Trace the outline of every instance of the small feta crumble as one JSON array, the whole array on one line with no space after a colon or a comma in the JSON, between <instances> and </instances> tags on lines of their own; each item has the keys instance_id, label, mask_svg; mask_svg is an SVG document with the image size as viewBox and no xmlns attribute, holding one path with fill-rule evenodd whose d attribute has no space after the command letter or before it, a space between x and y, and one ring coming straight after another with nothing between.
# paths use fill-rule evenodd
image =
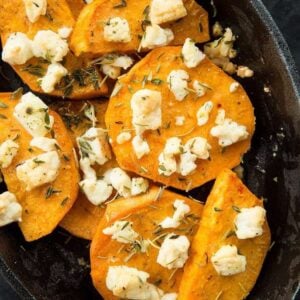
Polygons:
<instances>
[{"instance_id":1,"label":"small feta crumble","mask_svg":"<svg viewBox=\"0 0 300 300\"><path fill-rule=\"evenodd\" d=\"M106 280L106 286L108 290L112 291L113 295L119 298L124 299L134 299L153 300L157 300L161 299L164 293L154 285L147 282L147 280L150 276L149 273L138 270L138 269L125 266L110 266L107 273Z\"/></svg>"},{"instance_id":2,"label":"small feta crumble","mask_svg":"<svg viewBox=\"0 0 300 300\"><path fill-rule=\"evenodd\" d=\"M16 105L13 114L17 120L23 127L26 131L34 137L41 137L46 135L50 131L52 127L55 119L51 116L49 116L49 110L47 105L39 98L30 92L28 92L21 97L21 101Z\"/></svg>"},{"instance_id":3,"label":"small feta crumble","mask_svg":"<svg viewBox=\"0 0 300 300\"><path fill-rule=\"evenodd\" d=\"M105 129L92 127L86 131L81 137L77 138L77 142L79 149L81 158L87 157L90 161L90 165L94 165L96 162L98 165L102 165L107 162L111 158L111 154L110 147L107 141L107 133Z\"/></svg>"},{"instance_id":4,"label":"small feta crumble","mask_svg":"<svg viewBox=\"0 0 300 300\"><path fill-rule=\"evenodd\" d=\"M96 172L91 166L90 161L88 157L85 157L80 159L79 164L80 168L83 173L84 180L85 179L92 179L96 180L97 179Z\"/></svg>"},{"instance_id":5,"label":"small feta crumble","mask_svg":"<svg viewBox=\"0 0 300 300\"><path fill-rule=\"evenodd\" d=\"M205 85L201 83L197 80L194 80L193 84L193 88L195 92L197 97L201 97L205 95L207 91L208 87Z\"/></svg>"},{"instance_id":6,"label":"small feta crumble","mask_svg":"<svg viewBox=\"0 0 300 300\"><path fill-rule=\"evenodd\" d=\"M149 154L150 153L150 149L149 145L146 140L145 140L138 135L134 137L132 141L132 144L134 152L138 159L140 159L145 155Z\"/></svg>"},{"instance_id":7,"label":"small feta crumble","mask_svg":"<svg viewBox=\"0 0 300 300\"><path fill-rule=\"evenodd\" d=\"M242 208L240 214L239 212L235 220L236 232L238 239L243 239L254 238L263 234L263 229L262 227L265 221L266 213L265 209L264 208L259 206L256 206L252 208Z\"/></svg>"},{"instance_id":8,"label":"small feta crumble","mask_svg":"<svg viewBox=\"0 0 300 300\"><path fill-rule=\"evenodd\" d=\"M219 37L223 35L223 32L224 30L222 26L219 22L215 22L215 23L212 28L212 32L214 37Z\"/></svg>"},{"instance_id":9,"label":"small feta crumble","mask_svg":"<svg viewBox=\"0 0 300 300\"><path fill-rule=\"evenodd\" d=\"M5 168L9 167L12 162L14 158L17 154L19 149L19 145L15 142L12 140L9 139L0 144L0 168Z\"/></svg>"},{"instance_id":10,"label":"small feta crumble","mask_svg":"<svg viewBox=\"0 0 300 300\"><path fill-rule=\"evenodd\" d=\"M194 68L198 66L200 62L204 60L205 58L205 54L196 46L194 41L192 39L188 38L187 38L182 48L182 51L181 51L184 63L188 68Z\"/></svg>"},{"instance_id":11,"label":"small feta crumble","mask_svg":"<svg viewBox=\"0 0 300 300\"><path fill-rule=\"evenodd\" d=\"M187 15L187 11L184 5L182 0L166 0L162 2L163 1L157 0L152 0L150 7L150 11L149 15L151 23L154 24L160 24L177 20L182 18L186 16Z\"/></svg>"},{"instance_id":12,"label":"small feta crumble","mask_svg":"<svg viewBox=\"0 0 300 300\"><path fill-rule=\"evenodd\" d=\"M238 90L239 86L239 83L238 82L234 82L230 84L229 89L230 93L234 93Z\"/></svg>"},{"instance_id":13,"label":"small feta crumble","mask_svg":"<svg viewBox=\"0 0 300 300\"><path fill-rule=\"evenodd\" d=\"M198 126L202 126L206 124L208 122L209 118L209 116L213 108L213 102L211 101L207 101L199 108L196 114L197 120L197 122Z\"/></svg>"},{"instance_id":14,"label":"small feta crumble","mask_svg":"<svg viewBox=\"0 0 300 300\"><path fill-rule=\"evenodd\" d=\"M116 139L118 145L119 144L124 144L126 142L131 140L131 133L129 132L123 132L119 134Z\"/></svg>"},{"instance_id":15,"label":"small feta crumble","mask_svg":"<svg viewBox=\"0 0 300 300\"><path fill-rule=\"evenodd\" d=\"M71 27L64 27L66 26L62 27L58 30L58 35L63 39L69 39L67 38L71 35L73 28Z\"/></svg>"},{"instance_id":16,"label":"small feta crumble","mask_svg":"<svg viewBox=\"0 0 300 300\"><path fill-rule=\"evenodd\" d=\"M220 146L225 147L229 146L237 142L247 139L249 135L249 134L246 127L247 126L241 125L228 118L225 118L221 123L219 119L216 122L217 125L213 127L212 128L210 132L211 135L218 138L218 142Z\"/></svg>"},{"instance_id":17,"label":"small feta crumble","mask_svg":"<svg viewBox=\"0 0 300 300\"><path fill-rule=\"evenodd\" d=\"M49 65L45 76L41 79L40 84L42 90L46 93L50 93L54 91L55 89L56 84L60 82L62 78L68 74L68 70L65 68L59 63L53 63Z\"/></svg>"},{"instance_id":18,"label":"small feta crumble","mask_svg":"<svg viewBox=\"0 0 300 300\"><path fill-rule=\"evenodd\" d=\"M186 142L186 143L184 147L184 151L191 152L191 153L196 155L198 159L202 159L204 160L209 158L210 154L209 153L209 149L210 151L211 147L207 140L208 139L206 139L202 137L195 137L190 139Z\"/></svg>"},{"instance_id":19,"label":"small feta crumble","mask_svg":"<svg viewBox=\"0 0 300 300\"><path fill-rule=\"evenodd\" d=\"M53 182L57 178L61 164L58 153L55 150L50 152L44 153L32 158L25 161L21 164L16 167L16 174L18 179L26 185L26 191L30 191L35 188L45 184Z\"/></svg>"},{"instance_id":20,"label":"small feta crumble","mask_svg":"<svg viewBox=\"0 0 300 300\"><path fill-rule=\"evenodd\" d=\"M23 33L19 32L14 33L10 34L3 48L2 55L2 60L6 62L11 65L20 65L24 64L33 57L32 45L32 41Z\"/></svg>"},{"instance_id":21,"label":"small feta crumble","mask_svg":"<svg viewBox=\"0 0 300 300\"><path fill-rule=\"evenodd\" d=\"M103 180L99 180L90 177L90 178L85 179L80 182L79 185L81 189L86 196L89 201L94 205L99 205L108 200L111 195L113 191L113 190L112 186L107 183L107 182Z\"/></svg>"},{"instance_id":22,"label":"small feta crumble","mask_svg":"<svg viewBox=\"0 0 300 300\"><path fill-rule=\"evenodd\" d=\"M13 222L21 222L22 220L22 208L20 204L18 202L15 195L9 192L5 192L1 194L0 195L0 227L3 226L7 225Z\"/></svg>"},{"instance_id":23,"label":"small feta crumble","mask_svg":"<svg viewBox=\"0 0 300 300\"><path fill-rule=\"evenodd\" d=\"M86 4L89 4L93 2L93 0L84 0Z\"/></svg>"},{"instance_id":24,"label":"small feta crumble","mask_svg":"<svg viewBox=\"0 0 300 300\"><path fill-rule=\"evenodd\" d=\"M188 250L190 246L190 242L186 236L180 236L172 233L167 235L163 242L159 251L157 259L157 263L164 267L168 269L182 268L186 262L188 258Z\"/></svg>"},{"instance_id":25,"label":"small feta crumble","mask_svg":"<svg viewBox=\"0 0 300 300\"><path fill-rule=\"evenodd\" d=\"M121 72L121 68L120 67L116 67L112 65L107 64L103 64L102 66L101 64L101 69L102 73L112 79L116 79L120 76Z\"/></svg>"},{"instance_id":26,"label":"small feta crumble","mask_svg":"<svg viewBox=\"0 0 300 300\"><path fill-rule=\"evenodd\" d=\"M167 155L163 152L159 155L158 159L159 163L158 170L159 175L168 176L170 176L177 171L177 164L176 160L174 156Z\"/></svg>"},{"instance_id":27,"label":"small feta crumble","mask_svg":"<svg viewBox=\"0 0 300 300\"><path fill-rule=\"evenodd\" d=\"M115 221L112 226L103 229L103 233L106 235L111 235L113 240L115 240L121 243L132 243L137 239L139 235L132 227L133 223L128 221Z\"/></svg>"},{"instance_id":28,"label":"small feta crumble","mask_svg":"<svg viewBox=\"0 0 300 300\"><path fill-rule=\"evenodd\" d=\"M31 23L35 23L39 18L40 16L45 15L46 15L47 7L47 0L23 0L24 6L25 4L25 9L27 17Z\"/></svg>"},{"instance_id":29,"label":"small feta crumble","mask_svg":"<svg viewBox=\"0 0 300 300\"><path fill-rule=\"evenodd\" d=\"M153 24L154 25L147 26L145 31L141 42L141 46L142 48L153 49L157 47L160 47L168 45L174 38L174 35L171 29L167 28L165 29L160 27L159 25Z\"/></svg>"},{"instance_id":30,"label":"small feta crumble","mask_svg":"<svg viewBox=\"0 0 300 300\"><path fill-rule=\"evenodd\" d=\"M246 257L238 254L238 251L236 246L229 245L225 245L220 248L211 258L211 259L213 266L219 275L224 276L229 276L240 273L245 271L246 267Z\"/></svg>"},{"instance_id":31,"label":"small feta crumble","mask_svg":"<svg viewBox=\"0 0 300 300\"><path fill-rule=\"evenodd\" d=\"M113 17L108 20L105 24L104 29L104 40L108 41L109 42L117 42L126 43L131 41L131 36L129 24L127 20L123 18L117 17Z\"/></svg>"},{"instance_id":32,"label":"small feta crumble","mask_svg":"<svg viewBox=\"0 0 300 300\"><path fill-rule=\"evenodd\" d=\"M180 138L176 137L172 137L172 138L167 139L164 149L164 151L163 149L165 155L170 156L177 155L183 152L183 146Z\"/></svg>"},{"instance_id":33,"label":"small feta crumble","mask_svg":"<svg viewBox=\"0 0 300 300\"><path fill-rule=\"evenodd\" d=\"M66 40L61 38L58 34L50 30L42 30L38 31L33 40L32 48L34 56L43 58L53 63L62 61L64 57L68 54L69 50L68 44Z\"/></svg>"},{"instance_id":34,"label":"small feta crumble","mask_svg":"<svg viewBox=\"0 0 300 300\"><path fill-rule=\"evenodd\" d=\"M38 148L46 152L57 150L58 146L56 139L54 139L43 137L34 137L30 142L30 146Z\"/></svg>"},{"instance_id":35,"label":"small feta crumble","mask_svg":"<svg viewBox=\"0 0 300 300\"><path fill-rule=\"evenodd\" d=\"M183 116L176 116L175 119L175 125L178 126L183 126L185 122L185 117Z\"/></svg>"},{"instance_id":36,"label":"small feta crumble","mask_svg":"<svg viewBox=\"0 0 300 300\"><path fill-rule=\"evenodd\" d=\"M119 195L123 197L127 198L131 196L131 189L132 185L131 180L127 173L120 168L113 168L105 172L104 177L107 182L108 183L112 185L114 189L116 189Z\"/></svg>"},{"instance_id":37,"label":"small feta crumble","mask_svg":"<svg viewBox=\"0 0 300 300\"><path fill-rule=\"evenodd\" d=\"M189 76L187 72L183 70L175 70L171 71L167 78L168 87L174 95L176 100L181 101L188 95L188 84Z\"/></svg>"},{"instance_id":38,"label":"small feta crumble","mask_svg":"<svg viewBox=\"0 0 300 300\"><path fill-rule=\"evenodd\" d=\"M136 131L137 135L141 135L144 131L149 130L155 130L161 127L162 119L161 105L162 99L161 92L156 91L148 89L142 89L133 94L131 101L131 107L133 115L132 118L132 123Z\"/></svg>"},{"instance_id":39,"label":"small feta crumble","mask_svg":"<svg viewBox=\"0 0 300 300\"><path fill-rule=\"evenodd\" d=\"M163 228L176 228L180 226L181 222L184 218L186 214L190 212L190 207L182 200L176 199L174 202L173 206L175 209L175 211L172 217L166 217L159 225Z\"/></svg>"},{"instance_id":40,"label":"small feta crumble","mask_svg":"<svg viewBox=\"0 0 300 300\"><path fill-rule=\"evenodd\" d=\"M250 67L244 66L238 66L237 72L237 76L241 77L242 78L248 78L253 76L254 75L254 71L249 68Z\"/></svg>"},{"instance_id":41,"label":"small feta crumble","mask_svg":"<svg viewBox=\"0 0 300 300\"><path fill-rule=\"evenodd\" d=\"M178 294L176 293L166 293L168 294L164 294L162 298L159 300L177 300L178 296Z\"/></svg>"},{"instance_id":42,"label":"small feta crumble","mask_svg":"<svg viewBox=\"0 0 300 300\"><path fill-rule=\"evenodd\" d=\"M149 181L147 179L140 177L134 177L136 178L132 178L131 193L132 196L135 196L144 193L148 190L149 186Z\"/></svg>"},{"instance_id":43,"label":"small feta crumble","mask_svg":"<svg viewBox=\"0 0 300 300\"><path fill-rule=\"evenodd\" d=\"M187 151L180 155L180 160L178 168L178 172L183 176L186 176L193 172L197 167L196 163L194 162L197 160L197 156L189 151Z\"/></svg>"}]
</instances>

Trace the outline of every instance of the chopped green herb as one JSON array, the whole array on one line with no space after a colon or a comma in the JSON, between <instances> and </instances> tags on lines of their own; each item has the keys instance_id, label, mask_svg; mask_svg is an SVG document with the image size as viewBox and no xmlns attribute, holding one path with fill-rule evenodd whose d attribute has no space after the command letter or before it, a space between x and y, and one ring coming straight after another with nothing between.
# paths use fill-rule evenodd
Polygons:
<instances>
[{"instance_id":1,"label":"chopped green herb","mask_svg":"<svg viewBox=\"0 0 300 300\"><path fill-rule=\"evenodd\" d=\"M152 83L156 85L159 85L163 83L164 81L158 78L155 78L151 80L151 84Z\"/></svg>"},{"instance_id":2,"label":"chopped green herb","mask_svg":"<svg viewBox=\"0 0 300 300\"><path fill-rule=\"evenodd\" d=\"M4 103L0 101L0 108L7 108L8 106Z\"/></svg>"},{"instance_id":3,"label":"chopped green herb","mask_svg":"<svg viewBox=\"0 0 300 300\"><path fill-rule=\"evenodd\" d=\"M62 192L60 190L56 190L52 187L50 186L47 190L45 196L46 199L50 198L52 195Z\"/></svg>"},{"instance_id":4,"label":"chopped green herb","mask_svg":"<svg viewBox=\"0 0 300 300\"><path fill-rule=\"evenodd\" d=\"M23 88L21 87L19 88L11 94L10 99L13 100L19 99L22 95L23 93Z\"/></svg>"},{"instance_id":5,"label":"chopped green herb","mask_svg":"<svg viewBox=\"0 0 300 300\"><path fill-rule=\"evenodd\" d=\"M238 213L241 213L241 211L239 207L233 205L232 208L232 209Z\"/></svg>"},{"instance_id":6,"label":"chopped green herb","mask_svg":"<svg viewBox=\"0 0 300 300\"><path fill-rule=\"evenodd\" d=\"M41 160L40 160L37 158L33 159L33 162L39 165L40 164L42 164L46 162Z\"/></svg>"},{"instance_id":7,"label":"chopped green herb","mask_svg":"<svg viewBox=\"0 0 300 300\"><path fill-rule=\"evenodd\" d=\"M217 212L221 212L223 210L217 207L214 207L214 211Z\"/></svg>"},{"instance_id":8,"label":"chopped green herb","mask_svg":"<svg viewBox=\"0 0 300 300\"><path fill-rule=\"evenodd\" d=\"M164 165L159 165L159 169L163 171L167 171Z\"/></svg>"},{"instance_id":9,"label":"chopped green herb","mask_svg":"<svg viewBox=\"0 0 300 300\"><path fill-rule=\"evenodd\" d=\"M39 65L34 65L30 64L26 66L21 69L23 71L25 71L35 76L39 77L43 77L45 75L46 71L43 67Z\"/></svg>"},{"instance_id":10,"label":"chopped green herb","mask_svg":"<svg viewBox=\"0 0 300 300\"><path fill-rule=\"evenodd\" d=\"M66 204L69 198L70 197L67 197L63 199L60 205L63 206Z\"/></svg>"},{"instance_id":11,"label":"chopped green herb","mask_svg":"<svg viewBox=\"0 0 300 300\"><path fill-rule=\"evenodd\" d=\"M122 1L118 4L112 7L116 9L118 8L122 8L127 6L127 4L126 0L120 0Z\"/></svg>"}]
</instances>

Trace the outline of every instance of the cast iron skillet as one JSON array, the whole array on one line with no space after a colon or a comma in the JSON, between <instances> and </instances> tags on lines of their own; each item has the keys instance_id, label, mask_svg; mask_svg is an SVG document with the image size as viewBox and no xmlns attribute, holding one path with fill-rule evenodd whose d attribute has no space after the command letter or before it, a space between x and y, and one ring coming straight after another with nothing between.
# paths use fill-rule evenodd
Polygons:
<instances>
[{"instance_id":1,"label":"cast iron skillet","mask_svg":"<svg viewBox=\"0 0 300 300\"><path fill-rule=\"evenodd\" d=\"M216 18L226 25L230 25L239 36L238 46L241 51L238 61L249 66L255 70L255 77L242 82L254 104L257 121L257 127L251 150L245 157L244 161L246 185L257 195L265 199L274 243L266 259L262 272L254 289L248 299L297 299L300 295L299 286L300 264L300 209L296 207L300 202L300 93L296 85L300 81L287 46L281 34L260 0L215 0L218 13ZM93 287L90 279L88 262L89 242L72 237L59 228L48 237L34 243L25 243L16 224L0 229L0 267L19 295L24 299L101 299ZM14 91L21 83L8 66L1 63L1 70L0 91ZM208 184L199 190L193 192L194 195L207 194L212 184ZM200 1L212 14L212 9L208 1ZM270 94L264 92L264 87L270 87Z\"/></svg>"}]
</instances>

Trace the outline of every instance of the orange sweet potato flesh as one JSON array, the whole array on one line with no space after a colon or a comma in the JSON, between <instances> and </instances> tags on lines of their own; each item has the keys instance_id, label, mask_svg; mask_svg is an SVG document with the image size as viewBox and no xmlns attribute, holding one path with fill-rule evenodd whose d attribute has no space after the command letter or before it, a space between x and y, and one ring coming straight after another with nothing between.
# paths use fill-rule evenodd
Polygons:
<instances>
[{"instance_id":1,"label":"orange sweet potato flesh","mask_svg":"<svg viewBox=\"0 0 300 300\"><path fill-rule=\"evenodd\" d=\"M109 226L114 222L121 219L133 222L133 229L146 239L154 239L160 235L167 232L174 232L177 234L186 235L191 241L194 233L197 229L203 206L200 203L172 192L154 187L147 194L129 199L117 201L107 205L107 209L100 223L91 245L91 273L94 285L103 298L108 300L113 299L118 299L106 287L105 280L109 266L118 265L124 265L142 270L150 274L149 282L159 284L158 287L167 292L178 291L180 280L182 276L182 269L178 269L174 274L174 270L169 270L156 263L156 259L158 254L158 250L150 245L148 255L144 253L138 253L134 255L127 261L129 253L125 251L129 246L112 240L110 236L103 234L103 229ZM190 206L191 211L182 224L176 229L166 229L160 232L154 233L159 223L167 216L172 216L174 212L173 205L175 199L182 199ZM116 256L115 262L111 259Z\"/></svg>"},{"instance_id":2,"label":"orange sweet potato flesh","mask_svg":"<svg viewBox=\"0 0 300 300\"><path fill-rule=\"evenodd\" d=\"M51 30L56 32L63 27L74 27L75 21L71 11L65 0L48 0L47 12L46 16L42 16L34 23L30 23L26 16L24 5L22 0L10 0L12 1L0 0L0 23L2 44L4 45L9 35L14 32L22 32L32 39L39 30ZM49 63L44 60L36 58L32 58L25 64L12 66L15 71L20 77L24 83L28 85L33 92L43 93L37 80L41 78L46 73ZM104 82L99 88L95 88L91 81L91 77L87 77L85 85L81 87L76 81L71 84L74 88L66 88L67 83L63 84L50 93L53 96L63 96L72 99L87 99L99 96L107 93L107 86ZM63 63L71 75L75 70L88 68L89 61L85 56L75 57L70 50ZM94 68L94 74L98 74L98 81L100 85L103 78ZM33 66L39 69L38 73L31 70Z\"/></svg>"},{"instance_id":3,"label":"orange sweet potato flesh","mask_svg":"<svg viewBox=\"0 0 300 300\"><path fill-rule=\"evenodd\" d=\"M68 133L59 115L52 111L49 112L54 118L53 132L60 147L58 151L61 162L61 167L57 178L51 183L36 188L29 192L25 191L24 184L19 181L16 175L16 166L21 162L43 153L40 149L28 146L32 137L19 123L13 116L13 110L18 101L17 99L11 100L11 93L2 93L0 97L2 103L6 104L8 108L1 108L0 111L2 117L0 125L0 144L7 139L15 139L19 146L19 150L12 163L9 167L2 169L5 181L9 191L15 194L23 209L22 220L19 225L26 241L33 241L38 239L51 233L69 210L77 198L78 191L79 173L73 153L73 145ZM46 194L50 187L61 192L53 194L47 198Z\"/></svg>"},{"instance_id":4,"label":"orange sweet potato flesh","mask_svg":"<svg viewBox=\"0 0 300 300\"><path fill-rule=\"evenodd\" d=\"M218 177L205 205L199 229L194 238L191 248L191 256L185 267L179 291L178 300L198 299L203 300L213 299L232 300L244 299L249 293L253 287L260 272L262 265L270 244L270 231L266 221L263 227L263 235L250 239L240 240L234 235L229 234L234 228L234 220L237 214L233 207L246 208L257 206L263 206L263 203L245 187L236 174L226 168ZM236 245L240 253L246 256L247 264L245 272L240 273L232 276L221 276L217 274L211 262L211 257L222 245Z\"/></svg>"},{"instance_id":5,"label":"orange sweet potato flesh","mask_svg":"<svg viewBox=\"0 0 300 300\"><path fill-rule=\"evenodd\" d=\"M239 87L235 93L229 93L229 87L234 80L206 58L196 68L188 69L183 63L180 57L181 47L164 47L152 51L138 63L123 77L118 81L122 86L117 95L111 97L105 118L109 134L112 140L112 146L119 164L122 168L133 172L169 186L184 190L188 190L201 185L215 178L223 168L232 168L240 164L241 157L249 148L255 125L254 111L249 98L243 88ZM131 141L120 145L116 143L117 136L124 129L133 130L132 119L132 112L130 104L132 94L143 88L160 91L162 95L162 125L159 131L148 131L143 134L150 147L151 153L139 159L135 156ZM201 136L207 139L211 147L209 160L197 160L197 169L189 175L184 177L176 173L168 177L158 174L158 156L163 150L166 140L175 136L181 138L183 143L193 137ZM240 124L245 125L249 134L249 138L222 149L218 144L218 139L210 135L210 130L214 126L217 113L219 108L224 108L227 117ZM182 69L188 72L191 86L194 79L211 87L203 97L197 98L195 94L191 92L182 102L177 101L167 85L167 78L170 71ZM212 101L214 106L207 123L201 127L197 126L196 111L207 101ZM152 78L164 81L158 85L149 82L143 85L144 77L152 73ZM185 116L185 122L183 126L175 126L175 116Z\"/></svg>"},{"instance_id":6,"label":"orange sweet potato flesh","mask_svg":"<svg viewBox=\"0 0 300 300\"><path fill-rule=\"evenodd\" d=\"M84 0L66 0L66 2L67 2L72 13L75 19L77 19L80 13L86 4L85 4Z\"/></svg>"},{"instance_id":7,"label":"orange sweet potato flesh","mask_svg":"<svg viewBox=\"0 0 300 300\"><path fill-rule=\"evenodd\" d=\"M122 1L116 0L95 0L84 8L79 16L72 35L71 42L71 47L76 55L86 53L92 56L100 55L111 52L133 52L138 50L140 44L140 40L143 33L142 23L145 18L145 12L150 4L151 0L133 0L127 1L127 7L113 8ZM184 43L187 36L198 42L204 42L209 40L209 32L208 15L206 11L193 0L183 0L184 4L187 10L188 15L180 20L174 22L163 26L172 29L175 37L170 45L180 45ZM124 18L128 21L130 28L132 40L128 43L122 43L108 42L104 40L103 31L104 25L108 19L117 16Z\"/></svg>"}]
</instances>

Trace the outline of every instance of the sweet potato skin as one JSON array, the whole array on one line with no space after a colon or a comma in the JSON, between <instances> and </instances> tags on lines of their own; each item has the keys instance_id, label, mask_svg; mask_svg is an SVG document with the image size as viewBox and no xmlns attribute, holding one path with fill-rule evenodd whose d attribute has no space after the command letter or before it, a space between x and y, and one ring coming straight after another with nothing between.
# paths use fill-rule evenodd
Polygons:
<instances>
[{"instance_id":1,"label":"sweet potato skin","mask_svg":"<svg viewBox=\"0 0 300 300\"><path fill-rule=\"evenodd\" d=\"M182 280L179 291L178 300L197 299L201 300L216 299L233 300L244 299L253 287L260 272L265 257L270 245L270 230L266 221L263 227L264 234L253 239L240 240L234 235L230 234L234 228L234 220L237 214L233 207L244 208L259 206L263 206L263 203L245 187L236 174L226 168L218 177L205 205L199 228L192 243L191 254L190 258L184 269ZM246 271L232 276L219 276L215 270L211 262L211 257L219 248L225 244L236 245L240 253L246 256L247 260Z\"/></svg>"},{"instance_id":2,"label":"sweet potato skin","mask_svg":"<svg viewBox=\"0 0 300 300\"><path fill-rule=\"evenodd\" d=\"M45 16L41 16L36 23L30 23L26 16L24 5L22 0L14 0L10 1L0 0L0 16L1 40L4 45L9 35L14 32L22 32L32 39L39 30L51 30L56 32L63 27L69 27L73 28L75 24L75 20L69 7L65 0L47 0L47 13ZM67 93L67 89L55 89L50 95L59 97L64 96L71 99L87 99L99 96L107 93L108 89L105 83L98 89L93 88L95 87L90 83L85 86L81 86L77 83L74 83L72 93ZM32 58L25 64L12 66L15 71L20 77L30 88L33 92L43 93L37 80L41 77L36 75L31 72L26 71L26 67L31 66L38 66L41 68L43 73L45 73L49 63L37 58ZM65 58L64 65L70 73L78 69L87 68L89 61L85 56L75 57L70 50ZM102 82L102 77L99 73L99 81Z\"/></svg>"},{"instance_id":3,"label":"sweet potato skin","mask_svg":"<svg viewBox=\"0 0 300 300\"><path fill-rule=\"evenodd\" d=\"M72 35L71 43L71 47L76 55L86 53L92 56L102 55L106 53L122 51L123 52L135 52L139 47L140 43L140 39L143 34L143 27L142 23L147 13L147 8L150 4L150 0L135 0L127 1L127 7L113 8L122 1L114 0L95 0L84 8L79 16ZM178 45L183 44L187 36L198 42L204 42L209 40L209 32L208 15L206 11L193 0L183 0L188 13L188 15L180 20L163 26L172 29L175 37L170 45ZM114 43L105 41L103 35L103 26L108 19L117 16L127 19L130 27L132 39L130 43Z\"/></svg>"},{"instance_id":4,"label":"sweet potato skin","mask_svg":"<svg viewBox=\"0 0 300 300\"><path fill-rule=\"evenodd\" d=\"M20 148L12 163L8 168L2 169L2 172L9 191L15 194L23 209L22 220L19 225L26 241L34 241L52 232L67 212L69 211L77 197L78 189L79 175L75 160L73 153L73 144L63 123L59 115L52 111L49 112L54 118L53 132L61 150L58 150L61 162L61 167L58 175L55 181L34 189L27 193L23 184L17 178L15 169L19 163L44 152L36 148L30 148L29 144L32 138L18 122L13 116L13 110L18 101L10 99L12 93L3 93L0 100L7 105L7 108L1 108L1 115L5 115L6 119L1 119L0 128L0 143L9 138L11 139L15 138ZM53 194L47 200L45 196L49 187L62 192Z\"/></svg>"},{"instance_id":5,"label":"sweet potato skin","mask_svg":"<svg viewBox=\"0 0 300 300\"><path fill-rule=\"evenodd\" d=\"M180 57L181 47L164 47L152 51L118 81L122 86L117 95L111 97L105 118L109 134L112 140L112 146L119 164L123 168L149 178L155 181L184 190L192 189L214 179L223 168L232 168L240 164L241 157L249 148L255 125L254 110L246 93L241 86L235 93L230 93L229 86L235 81L206 58L196 68L188 69L183 63ZM116 143L117 135L124 130L128 130L135 135L132 123L132 112L130 104L132 94L143 88L160 91L162 95L162 125L159 131L146 131L144 136L150 146L151 152L140 159L136 158L130 141L120 145ZM198 160L196 172L184 177L176 173L168 177L159 175L158 170L159 166L158 157L163 150L167 139L175 136L180 137L184 143L192 137L200 136L206 138L211 147L209 160ZM238 123L246 126L249 133L248 139L241 141L223 149L218 145L218 139L210 135L210 130L214 126L217 113L219 108L224 108L227 117L232 119ZM212 88L203 97L197 98L195 94L191 93L181 102L177 101L167 85L168 74L173 70L185 69L189 74L191 83L196 79ZM197 126L196 111L207 101L212 101L214 106L207 123L201 127ZM152 78L162 80L161 84L157 85L150 82L145 83L145 78L152 72ZM185 122L183 126L175 126L175 116L185 116Z\"/></svg>"},{"instance_id":6,"label":"sweet potato skin","mask_svg":"<svg viewBox=\"0 0 300 300\"><path fill-rule=\"evenodd\" d=\"M149 282L153 283L161 280L161 283L157 286L166 292L177 291L182 274L182 269L178 269L172 276L173 270L169 270L156 263L156 259L158 252L156 248L149 246L149 256L145 257L146 254L136 254L128 261L124 263L124 259L129 255L126 251L119 250L123 245L111 239L111 237L103 234L102 230L117 220L123 219L133 222L133 228L145 238L153 239L158 236L153 233L156 227L156 222L159 222L168 216L172 216L174 211L172 204L177 199L183 199L191 208L191 213L198 219L192 224L193 229L188 238L192 239L193 233L197 229L203 206L198 202L166 190L163 191L154 186L147 194L129 199L116 201L108 204L106 212L99 225L91 245L91 273L94 285L104 299L117 299L106 287L105 280L108 267L114 265L124 265L142 270L150 274ZM177 229L164 230L163 232L174 232L178 234L186 234L185 230L189 225L183 224ZM118 256L115 262L109 261L114 256Z\"/></svg>"}]
</instances>

